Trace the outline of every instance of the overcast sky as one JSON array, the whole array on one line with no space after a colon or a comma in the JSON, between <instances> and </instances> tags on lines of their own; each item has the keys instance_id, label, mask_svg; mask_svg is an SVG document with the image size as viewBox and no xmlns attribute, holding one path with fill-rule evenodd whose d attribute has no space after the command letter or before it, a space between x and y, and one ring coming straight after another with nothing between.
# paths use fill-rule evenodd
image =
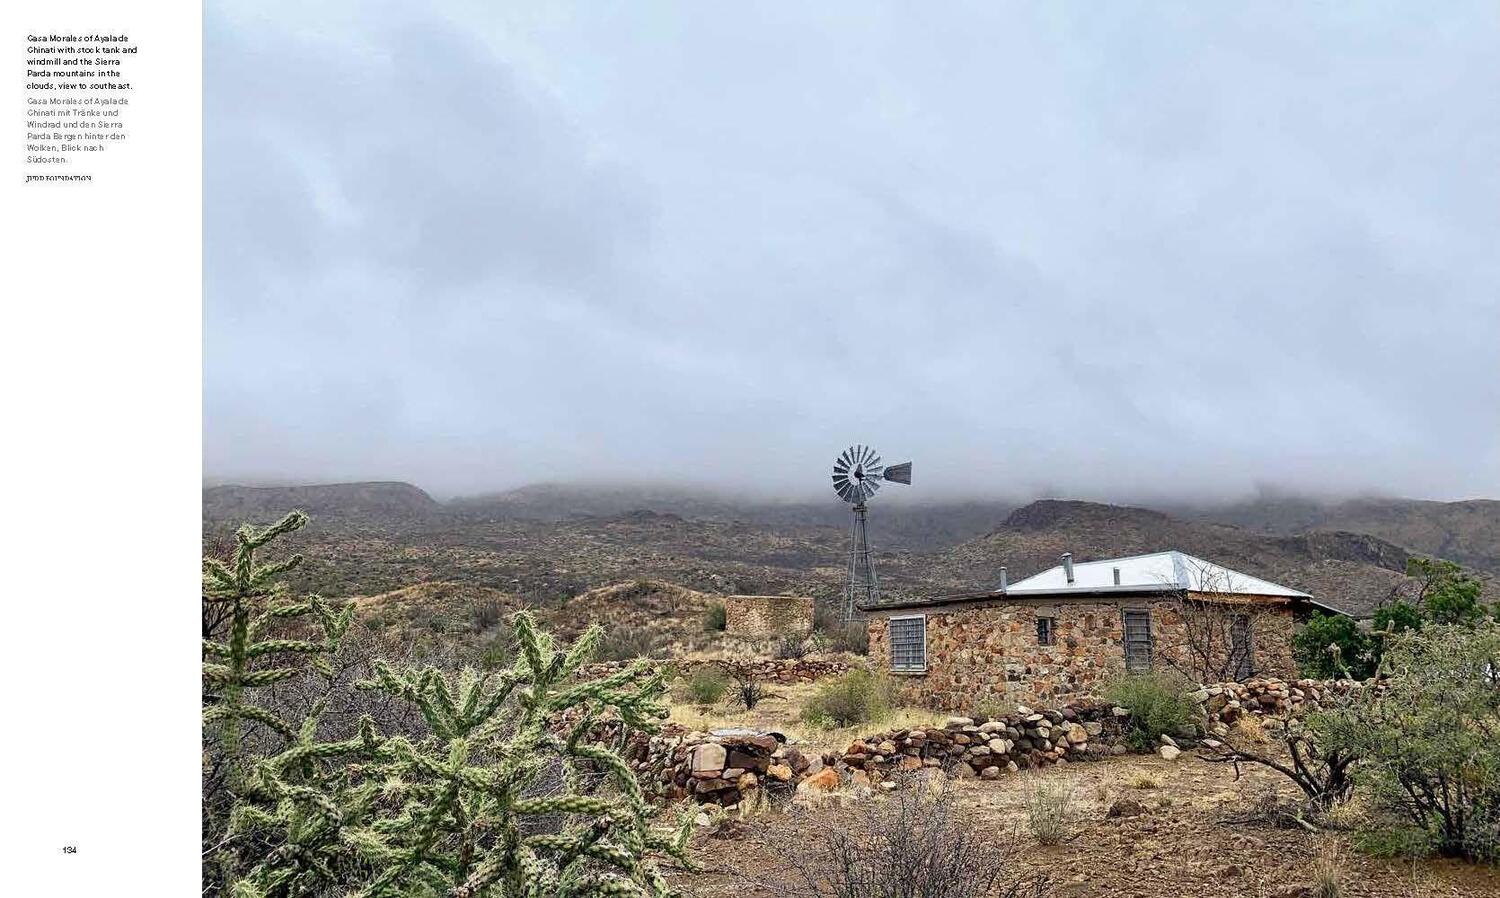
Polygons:
<instances>
[{"instance_id":1,"label":"overcast sky","mask_svg":"<svg viewBox=\"0 0 1500 898\"><path fill-rule=\"evenodd\" d=\"M1259 488L1446 498L1500 495L1500 5L1474 4L940 4L672 4L209 2L206 27L206 475L222 479L407 479L443 496L547 480L636 479L821 495L833 456L852 441L916 463L912 497L976 493L1114 498L1233 496Z\"/></svg>"}]
</instances>

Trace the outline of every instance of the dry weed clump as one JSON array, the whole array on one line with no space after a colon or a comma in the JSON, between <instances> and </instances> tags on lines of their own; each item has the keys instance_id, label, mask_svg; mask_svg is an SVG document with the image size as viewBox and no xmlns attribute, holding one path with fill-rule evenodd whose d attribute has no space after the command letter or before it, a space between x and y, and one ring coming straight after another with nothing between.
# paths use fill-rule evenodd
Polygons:
<instances>
[{"instance_id":1,"label":"dry weed clump","mask_svg":"<svg viewBox=\"0 0 1500 898\"><path fill-rule=\"evenodd\" d=\"M1163 783L1160 777L1148 771L1139 771L1130 775L1126 780L1126 785L1133 789L1142 790L1151 790L1160 788Z\"/></svg>"},{"instance_id":2,"label":"dry weed clump","mask_svg":"<svg viewBox=\"0 0 1500 898\"><path fill-rule=\"evenodd\" d=\"M974 898L981 895L999 898L1041 898L1047 882L1043 875L1023 873L1016 860L1020 850L1015 831L996 833L993 828L976 826L957 806L952 789L941 776L921 783L918 777L905 777L886 797L869 799L841 807L836 815L815 807L798 809L795 831L806 834L798 850L786 853L788 872L775 893L834 898Z\"/></svg>"},{"instance_id":3,"label":"dry weed clump","mask_svg":"<svg viewBox=\"0 0 1500 898\"><path fill-rule=\"evenodd\" d=\"M1041 781L1034 784L1028 793L1025 804L1029 829L1038 842L1044 845L1058 845L1066 838L1068 830L1068 819L1072 809L1074 796L1072 788L1060 782Z\"/></svg>"},{"instance_id":4,"label":"dry weed clump","mask_svg":"<svg viewBox=\"0 0 1500 898\"><path fill-rule=\"evenodd\" d=\"M1331 838L1321 840L1311 866L1311 898L1343 898L1347 876L1345 855L1339 842Z\"/></svg>"}]
</instances>

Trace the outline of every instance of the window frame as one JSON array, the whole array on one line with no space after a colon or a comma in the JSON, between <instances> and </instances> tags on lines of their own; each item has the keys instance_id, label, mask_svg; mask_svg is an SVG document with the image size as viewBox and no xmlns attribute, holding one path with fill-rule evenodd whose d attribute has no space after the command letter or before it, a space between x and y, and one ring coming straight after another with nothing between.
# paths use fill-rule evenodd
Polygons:
<instances>
[{"instance_id":1,"label":"window frame","mask_svg":"<svg viewBox=\"0 0 1500 898\"><path fill-rule=\"evenodd\" d=\"M924 612L915 614L893 615L887 618L887 640L889 647L889 667L891 672L897 674L925 674L928 668L927 657L927 616ZM896 660L896 644L893 623L897 621L913 621L920 621L920 638L921 660L920 666L907 665L898 667Z\"/></svg>"},{"instance_id":2,"label":"window frame","mask_svg":"<svg viewBox=\"0 0 1500 898\"><path fill-rule=\"evenodd\" d=\"M1036 624L1037 646L1052 647L1057 646L1057 617L1053 615L1036 615ZM1045 624L1046 638L1043 638L1043 630Z\"/></svg>"},{"instance_id":3,"label":"window frame","mask_svg":"<svg viewBox=\"0 0 1500 898\"><path fill-rule=\"evenodd\" d=\"M1130 607L1121 607L1121 646L1126 673L1145 673L1153 670L1155 651L1155 636L1153 618L1150 608ZM1131 615L1141 615L1145 621L1145 636L1146 656L1144 666L1132 666L1131 655L1131 643L1128 623Z\"/></svg>"},{"instance_id":4,"label":"window frame","mask_svg":"<svg viewBox=\"0 0 1500 898\"><path fill-rule=\"evenodd\" d=\"M1255 651L1254 616L1247 612L1234 612L1230 624L1230 643L1228 660L1231 668L1231 676L1240 682L1254 676L1256 672ZM1243 620L1243 656L1237 658L1237 637L1240 632L1239 625Z\"/></svg>"}]
</instances>

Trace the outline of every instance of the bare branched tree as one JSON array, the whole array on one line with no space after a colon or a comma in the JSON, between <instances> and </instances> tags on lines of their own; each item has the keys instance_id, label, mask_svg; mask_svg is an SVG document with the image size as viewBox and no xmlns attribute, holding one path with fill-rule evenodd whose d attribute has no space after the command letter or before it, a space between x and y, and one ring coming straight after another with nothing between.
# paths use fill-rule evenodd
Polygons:
<instances>
[{"instance_id":1,"label":"bare branched tree","mask_svg":"<svg viewBox=\"0 0 1500 898\"><path fill-rule=\"evenodd\" d=\"M1256 672L1253 647L1254 636L1269 612L1251 603L1229 599L1195 598L1192 593L1233 596L1238 585L1231 573L1224 569L1191 561L1194 589L1179 591L1175 609L1182 623L1182 632L1177 644L1163 646L1163 659L1195 682L1206 683L1242 680Z\"/></svg>"}]
</instances>

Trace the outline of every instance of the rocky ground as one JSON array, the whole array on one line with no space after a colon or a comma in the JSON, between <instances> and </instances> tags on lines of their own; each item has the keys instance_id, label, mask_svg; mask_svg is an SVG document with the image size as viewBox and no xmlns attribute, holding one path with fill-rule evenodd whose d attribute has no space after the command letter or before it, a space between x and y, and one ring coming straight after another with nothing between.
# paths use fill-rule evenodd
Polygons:
<instances>
[{"instance_id":1,"label":"rocky ground","mask_svg":"<svg viewBox=\"0 0 1500 898\"><path fill-rule=\"evenodd\" d=\"M1048 895L1058 898L1241 898L1299 898L1312 895L1312 869L1318 857L1333 858L1343 877L1342 896L1500 896L1500 870L1460 862L1384 860L1355 853L1345 837L1250 823L1229 823L1267 794L1291 794L1277 773L1247 769L1238 780L1232 767L1200 761L1186 754L1177 761L1135 756L1063 765L989 781L973 780L953 783L959 804L979 824L999 836L1016 830L1021 848L1016 858L1017 874L1042 873L1049 879ZM767 811L761 826L729 827L722 833L700 832L694 843L708 864L701 873L676 875L674 884L690 896L747 898L792 894L785 881L787 852L799 850L799 834L779 825L778 811ZM1042 782L1065 785L1073 794L1065 841L1053 847L1042 846L1028 834L1025 802L1032 789ZM833 816L848 812L833 801L813 813ZM1128 813L1111 817L1109 810L1119 802Z\"/></svg>"}]
</instances>

